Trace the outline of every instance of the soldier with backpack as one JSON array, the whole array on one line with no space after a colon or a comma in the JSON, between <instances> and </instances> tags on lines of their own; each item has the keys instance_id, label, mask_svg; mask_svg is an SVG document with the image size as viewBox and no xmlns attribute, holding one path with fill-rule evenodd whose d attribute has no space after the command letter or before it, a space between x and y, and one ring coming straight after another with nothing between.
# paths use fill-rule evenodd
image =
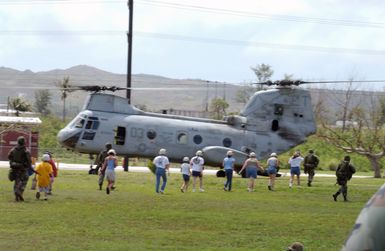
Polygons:
<instances>
[{"instance_id":1,"label":"soldier with backpack","mask_svg":"<svg viewBox=\"0 0 385 251\"><path fill-rule=\"evenodd\" d=\"M17 145L8 153L8 157L10 165L10 170L9 177L10 181L14 181L14 192L16 201L24 201L23 194L29 178L28 170L32 169L31 159L30 152L27 150L24 137L20 136L17 140Z\"/></svg>"},{"instance_id":2,"label":"soldier with backpack","mask_svg":"<svg viewBox=\"0 0 385 251\"><path fill-rule=\"evenodd\" d=\"M105 177L105 173L103 169L100 167L102 167L106 158L107 156L108 158L108 151L112 149L112 144L110 143L106 143L105 145L105 149L100 152L95 162L96 166L96 170L95 171L97 175L99 171L99 176L98 180L99 190L102 190L103 182ZM114 189L113 187L112 189Z\"/></svg>"},{"instance_id":3,"label":"soldier with backpack","mask_svg":"<svg viewBox=\"0 0 385 251\"><path fill-rule=\"evenodd\" d=\"M309 152L307 156L305 156L304 161L304 173L307 174L308 174L308 181L307 185L310 187L313 180L313 178L315 174L315 170L317 167L319 163L319 159L317 155L315 155L313 150L309 150Z\"/></svg>"},{"instance_id":4,"label":"soldier with backpack","mask_svg":"<svg viewBox=\"0 0 385 251\"><path fill-rule=\"evenodd\" d=\"M338 191L334 194L332 195L335 202L336 200L337 202L337 198L341 192L344 198L344 201L347 201L347 194L348 190L347 183L352 177L352 176L356 171L355 167L350 163L350 156L345 156L343 161L339 164L336 171L337 183L340 187Z\"/></svg>"}]
</instances>

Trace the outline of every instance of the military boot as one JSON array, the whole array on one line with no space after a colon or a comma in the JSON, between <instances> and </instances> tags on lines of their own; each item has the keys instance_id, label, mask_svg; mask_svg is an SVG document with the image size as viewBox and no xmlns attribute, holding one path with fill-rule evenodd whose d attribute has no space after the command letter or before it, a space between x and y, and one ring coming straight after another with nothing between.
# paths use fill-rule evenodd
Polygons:
<instances>
[{"instance_id":1,"label":"military boot","mask_svg":"<svg viewBox=\"0 0 385 251\"><path fill-rule=\"evenodd\" d=\"M336 192L336 193L332 195L334 199L334 201L337 201L337 198L340 193L341 192Z\"/></svg>"},{"instance_id":2,"label":"military boot","mask_svg":"<svg viewBox=\"0 0 385 251\"><path fill-rule=\"evenodd\" d=\"M349 201L348 200L347 197L347 193L344 193L343 196L345 202Z\"/></svg>"}]
</instances>

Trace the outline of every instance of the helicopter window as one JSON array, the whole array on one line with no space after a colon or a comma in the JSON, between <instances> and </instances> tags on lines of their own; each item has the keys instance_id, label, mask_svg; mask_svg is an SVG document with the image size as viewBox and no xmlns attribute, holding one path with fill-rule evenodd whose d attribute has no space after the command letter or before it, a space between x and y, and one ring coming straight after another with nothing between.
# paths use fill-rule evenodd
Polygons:
<instances>
[{"instance_id":1,"label":"helicopter window","mask_svg":"<svg viewBox=\"0 0 385 251\"><path fill-rule=\"evenodd\" d=\"M195 135L193 139L194 143L197 144L201 144L203 140L202 138L203 137L199 135Z\"/></svg>"},{"instance_id":2,"label":"helicopter window","mask_svg":"<svg viewBox=\"0 0 385 251\"><path fill-rule=\"evenodd\" d=\"M83 135L82 139L87 140L93 140L95 136L95 132L89 132L85 131Z\"/></svg>"},{"instance_id":3,"label":"helicopter window","mask_svg":"<svg viewBox=\"0 0 385 251\"><path fill-rule=\"evenodd\" d=\"M79 119L81 120L76 121L75 126L77 128L83 128L85 121L84 119Z\"/></svg>"},{"instance_id":4,"label":"helicopter window","mask_svg":"<svg viewBox=\"0 0 385 251\"><path fill-rule=\"evenodd\" d=\"M279 124L278 120L273 120L272 123L272 128L271 126L272 131L277 131L279 128Z\"/></svg>"},{"instance_id":5,"label":"helicopter window","mask_svg":"<svg viewBox=\"0 0 385 251\"><path fill-rule=\"evenodd\" d=\"M231 147L232 143L231 139L227 138L223 139L223 146L227 147Z\"/></svg>"},{"instance_id":6,"label":"helicopter window","mask_svg":"<svg viewBox=\"0 0 385 251\"><path fill-rule=\"evenodd\" d=\"M93 130L97 130L99 125L99 121L94 121L93 124L92 128Z\"/></svg>"},{"instance_id":7,"label":"helicopter window","mask_svg":"<svg viewBox=\"0 0 385 251\"><path fill-rule=\"evenodd\" d=\"M151 140L155 139L156 137L157 136L155 131L153 130L149 130L147 133L147 138Z\"/></svg>"},{"instance_id":8,"label":"helicopter window","mask_svg":"<svg viewBox=\"0 0 385 251\"><path fill-rule=\"evenodd\" d=\"M283 115L284 110L283 105L279 104L274 104L274 114L277 115Z\"/></svg>"},{"instance_id":9,"label":"helicopter window","mask_svg":"<svg viewBox=\"0 0 385 251\"><path fill-rule=\"evenodd\" d=\"M118 145L124 145L125 143L126 129L127 128L123 127L118 126L115 132L116 132L115 137L115 144Z\"/></svg>"},{"instance_id":10,"label":"helicopter window","mask_svg":"<svg viewBox=\"0 0 385 251\"><path fill-rule=\"evenodd\" d=\"M179 144L187 144L188 142L188 138L186 133L182 133L178 134L177 140Z\"/></svg>"},{"instance_id":11,"label":"helicopter window","mask_svg":"<svg viewBox=\"0 0 385 251\"><path fill-rule=\"evenodd\" d=\"M91 129L92 127L92 122L94 121L88 120L86 124L85 129Z\"/></svg>"}]
</instances>

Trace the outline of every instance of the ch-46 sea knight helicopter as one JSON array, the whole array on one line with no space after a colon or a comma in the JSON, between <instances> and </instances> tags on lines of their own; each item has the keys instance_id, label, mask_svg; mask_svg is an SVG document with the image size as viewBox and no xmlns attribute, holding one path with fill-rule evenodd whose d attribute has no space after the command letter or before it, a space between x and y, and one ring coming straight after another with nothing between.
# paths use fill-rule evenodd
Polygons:
<instances>
[{"instance_id":1,"label":"ch-46 sea knight helicopter","mask_svg":"<svg viewBox=\"0 0 385 251\"><path fill-rule=\"evenodd\" d=\"M145 112L129 104L127 99L111 94L107 94L100 91L113 91L122 90L127 88L90 86L81 89L92 91L85 102L83 110L64 128L58 134L57 139L64 147L81 153L94 154L103 149L106 142L111 142L118 155L132 157L139 157L152 158L157 155L160 148L167 148L167 155L171 161L180 162L184 156L194 156L197 150L202 150L206 165L220 167L228 150L232 150L236 159L235 170L239 170L250 152L255 152L258 159L265 159L273 152L280 154L306 141L306 137L316 132L316 126L313 113L310 92L295 86L312 82L283 80L274 82L269 81L261 84L275 86L275 88L259 91L252 96L239 115L226 116L223 120L218 120Z\"/></svg>"}]
</instances>

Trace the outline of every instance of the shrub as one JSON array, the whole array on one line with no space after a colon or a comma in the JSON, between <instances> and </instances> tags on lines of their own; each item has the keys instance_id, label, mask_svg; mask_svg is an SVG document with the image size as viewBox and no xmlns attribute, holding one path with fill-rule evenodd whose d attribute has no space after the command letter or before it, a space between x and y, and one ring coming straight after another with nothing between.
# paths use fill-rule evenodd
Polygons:
<instances>
[{"instance_id":1,"label":"shrub","mask_svg":"<svg viewBox=\"0 0 385 251\"><path fill-rule=\"evenodd\" d=\"M155 174L156 168L152 161L151 160L147 160L147 166L153 174Z\"/></svg>"},{"instance_id":2,"label":"shrub","mask_svg":"<svg viewBox=\"0 0 385 251\"><path fill-rule=\"evenodd\" d=\"M338 165L332 162L332 163L329 164L329 170L332 171L336 171L337 169L337 167Z\"/></svg>"}]
</instances>

